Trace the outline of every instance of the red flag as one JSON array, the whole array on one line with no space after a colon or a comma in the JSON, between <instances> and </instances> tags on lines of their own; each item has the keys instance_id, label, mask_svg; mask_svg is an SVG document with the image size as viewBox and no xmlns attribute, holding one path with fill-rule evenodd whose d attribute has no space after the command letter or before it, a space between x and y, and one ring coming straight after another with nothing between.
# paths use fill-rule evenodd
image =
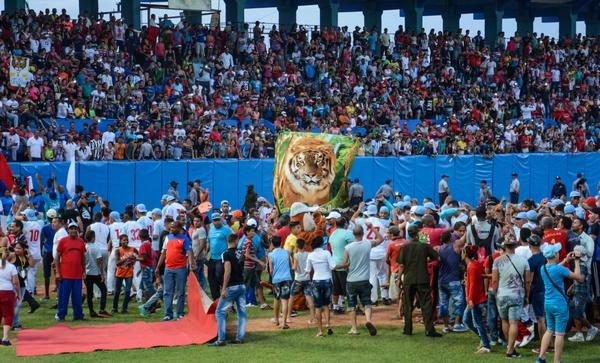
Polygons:
<instances>
[{"instance_id":1,"label":"red flag","mask_svg":"<svg viewBox=\"0 0 600 363\"><path fill-rule=\"evenodd\" d=\"M3 194L6 189L12 190L14 183L13 174L3 154L0 153L0 192Z\"/></svg>"}]
</instances>

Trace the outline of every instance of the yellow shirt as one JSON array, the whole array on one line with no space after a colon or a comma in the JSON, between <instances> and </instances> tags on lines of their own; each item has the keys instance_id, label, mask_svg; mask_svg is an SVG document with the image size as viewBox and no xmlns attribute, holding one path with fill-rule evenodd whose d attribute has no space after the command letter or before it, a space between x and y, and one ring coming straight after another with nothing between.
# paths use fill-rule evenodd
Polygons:
<instances>
[{"instance_id":1,"label":"yellow shirt","mask_svg":"<svg viewBox=\"0 0 600 363\"><path fill-rule=\"evenodd\" d=\"M285 249L289 252L291 256L294 256L297 251L297 248L296 244L297 238L294 234L289 234L285 241L284 248Z\"/></svg>"}]
</instances>

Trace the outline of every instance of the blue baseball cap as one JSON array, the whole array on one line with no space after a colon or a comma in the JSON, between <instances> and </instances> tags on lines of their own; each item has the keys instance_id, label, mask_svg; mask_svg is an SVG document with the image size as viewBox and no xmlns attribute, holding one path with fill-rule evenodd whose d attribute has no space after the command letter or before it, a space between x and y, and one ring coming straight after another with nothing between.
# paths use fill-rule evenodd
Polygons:
<instances>
[{"instance_id":1,"label":"blue baseball cap","mask_svg":"<svg viewBox=\"0 0 600 363\"><path fill-rule=\"evenodd\" d=\"M535 221L537 219L538 215L534 210L529 210L526 214L527 219L531 221Z\"/></svg>"},{"instance_id":2,"label":"blue baseball cap","mask_svg":"<svg viewBox=\"0 0 600 363\"><path fill-rule=\"evenodd\" d=\"M422 216L426 214L426 212L425 207L421 206L416 206L415 211L414 209L414 214L416 215L420 215Z\"/></svg>"},{"instance_id":3,"label":"blue baseball cap","mask_svg":"<svg viewBox=\"0 0 600 363\"><path fill-rule=\"evenodd\" d=\"M116 222L121 222L120 214L116 211L112 211L109 215L109 217L113 219Z\"/></svg>"},{"instance_id":4,"label":"blue baseball cap","mask_svg":"<svg viewBox=\"0 0 600 363\"><path fill-rule=\"evenodd\" d=\"M212 214L211 219L211 220L215 221L213 220L221 220L221 214L218 212L216 212Z\"/></svg>"},{"instance_id":5,"label":"blue baseball cap","mask_svg":"<svg viewBox=\"0 0 600 363\"><path fill-rule=\"evenodd\" d=\"M578 218L584 219L585 217L585 210L581 207L576 207L575 209L575 213Z\"/></svg>"},{"instance_id":6,"label":"blue baseball cap","mask_svg":"<svg viewBox=\"0 0 600 363\"><path fill-rule=\"evenodd\" d=\"M162 212L161 209L157 208L155 208L150 212L154 215L162 216Z\"/></svg>"},{"instance_id":7,"label":"blue baseball cap","mask_svg":"<svg viewBox=\"0 0 600 363\"><path fill-rule=\"evenodd\" d=\"M161 200L168 200L169 196L169 194L164 194L163 196L162 194Z\"/></svg>"},{"instance_id":8,"label":"blue baseball cap","mask_svg":"<svg viewBox=\"0 0 600 363\"><path fill-rule=\"evenodd\" d=\"M565 204L564 203L561 199L554 199L553 201L552 199L551 206L555 207L561 205Z\"/></svg>"},{"instance_id":9,"label":"blue baseball cap","mask_svg":"<svg viewBox=\"0 0 600 363\"><path fill-rule=\"evenodd\" d=\"M377 211L377 206L374 204L372 204L367 207L366 215L377 215L378 209Z\"/></svg>"},{"instance_id":10,"label":"blue baseball cap","mask_svg":"<svg viewBox=\"0 0 600 363\"><path fill-rule=\"evenodd\" d=\"M581 194L577 191L572 191L569 196L571 198L581 197Z\"/></svg>"},{"instance_id":11,"label":"blue baseball cap","mask_svg":"<svg viewBox=\"0 0 600 363\"><path fill-rule=\"evenodd\" d=\"M37 220L37 214L35 210L28 208L21 212L21 216L22 215L26 217L28 221L32 221Z\"/></svg>"},{"instance_id":12,"label":"blue baseball cap","mask_svg":"<svg viewBox=\"0 0 600 363\"><path fill-rule=\"evenodd\" d=\"M432 202L428 202L424 204L424 208L426 208L430 209L434 211L437 210L437 209L434 203Z\"/></svg>"},{"instance_id":13,"label":"blue baseball cap","mask_svg":"<svg viewBox=\"0 0 600 363\"><path fill-rule=\"evenodd\" d=\"M411 197L409 195L405 195L403 198L404 203L405 202L409 202L410 204L411 200Z\"/></svg>"},{"instance_id":14,"label":"blue baseball cap","mask_svg":"<svg viewBox=\"0 0 600 363\"><path fill-rule=\"evenodd\" d=\"M382 206L381 208L380 206L379 212L381 213L385 213L389 214L389 208L386 206Z\"/></svg>"},{"instance_id":15,"label":"blue baseball cap","mask_svg":"<svg viewBox=\"0 0 600 363\"><path fill-rule=\"evenodd\" d=\"M516 214L513 218L518 219L527 219L527 213L525 212L520 212Z\"/></svg>"},{"instance_id":16,"label":"blue baseball cap","mask_svg":"<svg viewBox=\"0 0 600 363\"><path fill-rule=\"evenodd\" d=\"M562 250L562 246L559 242L555 244L551 245L546 245L542 252L543 252L544 257L548 259L552 258L558 253Z\"/></svg>"},{"instance_id":17,"label":"blue baseball cap","mask_svg":"<svg viewBox=\"0 0 600 363\"><path fill-rule=\"evenodd\" d=\"M146 206L143 204L139 204L136 206L136 210L141 213L143 213L147 212Z\"/></svg>"},{"instance_id":18,"label":"blue baseball cap","mask_svg":"<svg viewBox=\"0 0 600 363\"><path fill-rule=\"evenodd\" d=\"M574 206L572 205L568 205L564 207L564 213L566 214L570 214L575 213L576 210Z\"/></svg>"}]
</instances>

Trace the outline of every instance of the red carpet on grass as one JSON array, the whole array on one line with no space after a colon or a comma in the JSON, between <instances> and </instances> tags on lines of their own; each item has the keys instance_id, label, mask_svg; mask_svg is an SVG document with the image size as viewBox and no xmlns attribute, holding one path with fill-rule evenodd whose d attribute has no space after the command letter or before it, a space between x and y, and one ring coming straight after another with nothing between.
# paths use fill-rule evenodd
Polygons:
<instances>
[{"instance_id":1,"label":"red carpet on grass","mask_svg":"<svg viewBox=\"0 0 600 363\"><path fill-rule=\"evenodd\" d=\"M44 329L24 329L19 332L17 338L16 352L17 356L31 356L77 352L89 352L99 350L118 350L164 346L180 346L206 343L217 336L217 323L214 315L207 313L212 302L200 288L194 275L190 273L188 280L188 314L183 320L167 322L144 322L124 323L105 325L71 327L65 324L60 324Z\"/></svg>"}]
</instances>

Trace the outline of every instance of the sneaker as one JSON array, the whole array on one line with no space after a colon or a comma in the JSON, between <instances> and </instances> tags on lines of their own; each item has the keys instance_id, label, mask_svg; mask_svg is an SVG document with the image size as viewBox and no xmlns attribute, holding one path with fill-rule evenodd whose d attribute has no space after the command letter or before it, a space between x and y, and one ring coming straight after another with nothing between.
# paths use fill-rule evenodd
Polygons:
<instances>
[{"instance_id":1,"label":"sneaker","mask_svg":"<svg viewBox=\"0 0 600 363\"><path fill-rule=\"evenodd\" d=\"M568 341L573 342L585 342L586 339L585 338L582 332L578 332L572 336L568 338L567 337Z\"/></svg>"},{"instance_id":2,"label":"sneaker","mask_svg":"<svg viewBox=\"0 0 600 363\"><path fill-rule=\"evenodd\" d=\"M259 306L251 303L247 303L249 304L246 304L247 309L248 308L256 307Z\"/></svg>"},{"instance_id":3,"label":"sneaker","mask_svg":"<svg viewBox=\"0 0 600 363\"><path fill-rule=\"evenodd\" d=\"M382 301L383 305L391 305L392 303L392 301L388 298L383 298Z\"/></svg>"},{"instance_id":4,"label":"sneaker","mask_svg":"<svg viewBox=\"0 0 600 363\"><path fill-rule=\"evenodd\" d=\"M182 320L184 317L184 315L179 315L177 318L177 320Z\"/></svg>"},{"instance_id":5,"label":"sneaker","mask_svg":"<svg viewBox=\"0 0 600 363\"><path fill-rule=\"evenodd\" d=\"M536 362L537 363L546 363L546 360L539 357L537 357Z\"/></svg>"},{"instance_id":6,"label":"sneaker","mask_svg":"<svg viewBox=\"0 0 600 363\"><path fill-rule=\"evenodd\" d=\"M480 347L476 352L476 354L491 353L491 349L488 347Z\"/></svg>"},{"instance_id":7,"label":"sneaker","mask_svg":"<svg viewBox=\"0 0 600 363\"><path fill-rule=\"evenodd\" d=\"M139 306L139 312L142 317L147 317L149 315L147 310L143 307L145 306Z\"/></svg>"},{"instance_id":8,"label":"sneaker","mask_svg":"<svg viewBox=\"0 0 600 363\"><path fill-rule=\"evenodd\" d=\"M531 334L524 337L522 341L518 346L522 348L528 345L535 337L535 333L531 333Z\"/></svg>"},{"instance_id":9,"label":"sneaker","mask_svg":"<svg viewBox=\"0 0 600 363\"><path fill-rule=\"evenodd\" d=\"M35 302L30 308L30 309L29 313L31 314L33 313L40 308L41 305L36 301Z\"/></svg>"},{"instance_id":10,"label":"sneaker","mask_svg":"<svg viewBox=\"0 0 600 363\"><path fill-rule=\"evenodd\" d=\"M428 337L437 338L435 337L440 337L444 336L436 331L431 331L433 332L427 332L426 335Z\"/></svg>"},{"instance_id":11,"label":"sneaker","mask_svg":"<svg viewBox=\"0 0 600 363\"><path fill-rule=\"evenodd\" d=\"M230 340L229 344L233 344L238 345L243 344L243 341L236 339L231 341Z\"/></svg>"},{"instance_id":12,"label":"sneaker","mask_svg":"<svg viewBox=\"0 0 600 363\"><path fill-rule=\"evenodd\" d=\"M452 329L448 327L444 327L442 330L443 333L451 333L452 331Z\"/></svg>"},{"instance_id":13,"label":"sneaker","mask_svg":"<svg viewBox=\"0 0 600 363\"><path fill-rule=\"evenodd\" d=\"M593 340L598 333L599 331L598 327L592 326L591 327L588 331L585 340L588 341L588 342Z\"/></svg>"},{"instance_id":14,"label":"sneaker","mask_svg":"<svg viewBox=\"0 0 600 363\"><path fill-rule=\"evenodd\" d=\"M512 353L506 353L506 357L510 359L522 358L521 357L523 356L515 350L514 349Z\"/></svg>"},{"instance_id":15,"label":"sneaker","mask_svg":"<svg viewBox=\"0 0 600 363\"><path fill-rule=\"evenodd\" d=\"M48 296L44 296L42 300L47 301L51 300L50 299L50 297Z\"/></svg>"},{"instance_id":16,"label":"sneaker","mask_svg":"<svg viewBox=\"0 0 600 363\"><path fill-rule=\"evenodd\" d=\"M11 340L1 340L0 344L3 346L10 346L13 344L9 341Z\"/></svg>"},{"instance_id":17,"label":"sneaker","mask_svg":"<svg viewBox=\"0 0 600 363\"><path fill-rule=\"evenodd\" d=\"M497 341L495 340L490 340L490 346L495 346L497 345Z\"/></svg>"},{"instance_id":18,"label":"sneaker","mask_svg":"<svg viewBox=\"0 0 600 363\"><path fill-rule=\"evenodd\" d=\"M162 318L161 321L169 321L173 320L173 318L169 316L166 316Z\"/></svg>"},{"instance_id":19,"label":"sneaker","mask_svg":"<svg viewBox=\"0 0 600 363\"><path fill-rule=\"evenodd\" d=\"M99 316L104 317L112 317L111 313L110 315L106 310L101 310L98 314Z\"/></svg>"},{"instance_id":20,"label":"sneaker","mask_svg":"<svg viewBox=\"0 0 600 363\"><path fill-rule=\"evenodd\" d=\"M212 343L208 344L210 346L217 347L221 347L226 346L227 343L224 341L218 340Z\"/></svg>"},{"instance_id":21,"label":"sneaker","mask_svg":"<svg viewBox=\"0 0 600 363\"><path fill-rule=\"evenodd\" d=\"M260 309L265 310L269 310L273 308L266 303L264 303L260 305Z\"/></svg>"},{"instance_id":22,"label":"sneaker","mask_svg":"<svg viewBox=\"0 0 600 363\"><path fill-rule=\"evenodd\" d=\"M292 311L290 315L291 317L295 317L299 316L299 313L297 311L293 310Z\"/></svg>"},{"instance_id":23,"label":"sneaker","mask_svg":"<svg viewBox=\"0 0 600 363\"><path fill-rule=\"evenodd\" d=\"M58 321L65 321L65 320L64 318L60 318L57 313L56 315L55 313L55 319Z\"/></svg>"},{"instance_id":24,"label":"sneaker","mask_svg":"<svg viewBox=\"0 0 600 363\"><path fill-rule=\"evenodd\" d=\"M469 331L469 329L462 324L455 324L452 330L453 332L457 332L460 333Z\"/></svg>"},{"instance_id":25,"label":"sneaker","mask_svg":"<svg viewBox=\"0 0 600 363\"><path fill-rule=\"evenodd\" d=\"M97 313L94 311L93 311L89 313L90 317L95 318L99 317L98 313Z\"/></svg>"}]
</instances>

